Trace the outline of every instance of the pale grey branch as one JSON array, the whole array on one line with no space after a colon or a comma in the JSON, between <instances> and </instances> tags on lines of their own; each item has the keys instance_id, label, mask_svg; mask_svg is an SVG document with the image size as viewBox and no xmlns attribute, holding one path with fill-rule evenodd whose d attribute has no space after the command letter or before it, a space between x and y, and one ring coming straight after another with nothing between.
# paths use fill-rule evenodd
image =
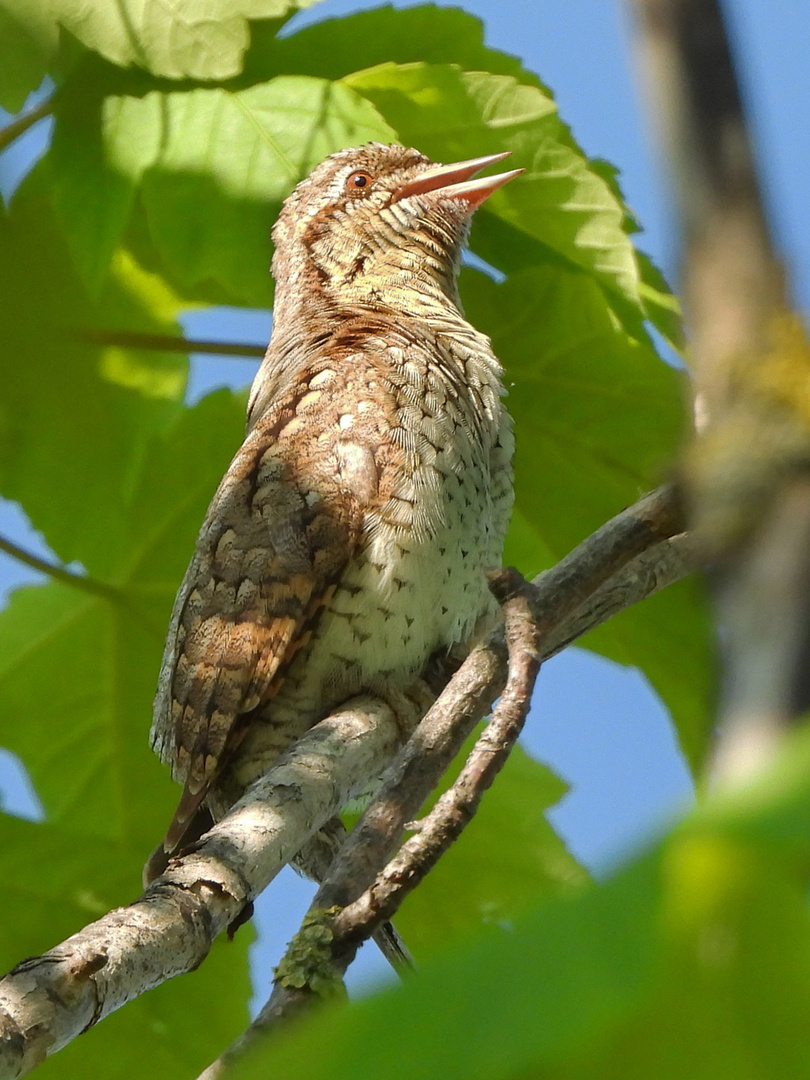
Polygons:
<instances>
[{"instance_id":1,"label":"pale grey branch","mask_svg":"<svg viewBox=\"0 0 810 1080\"><path fill-rule=\"evenodd\" d=\"M96 1022L150 988L200 965L216 936L239 916L246 904L259 894L305 841L361 789L368 777L382 771L397 747L401 734L390 709L375 699L357 699L311 730L269 771L199 843L195 851L180 858L132 904L112 911L44 955L25 960L0 981L0 1079L22 1076Z\"/></svg>"},{"instance_id":2,"label":"pale grey branch","mask_svg":"<svg viewBox=\"0 0 810 1080\"><path fill-rule=\"evenodd\" d=\"M344 905L359 895L396 849L404 822L415 813L471 727L503 687L506 669L504 641L496 636L489 646L480 646L467 658L401 753L395 756L402 734L390 707L372 698L356 699L303 737L186 856L172 861L168 871L132 904L109 913L47 953L24 961L0 982L0 1080L23 1075L91 1025L151 987L199 965L215 937L232 922L312 834L394 760L362 826L352 834L349 843L363 844L377 830L384 838L375 853L359 852L368 872L355 878ZM671 490L662 489L621 514L540 579L531 595L545 637L539 646L540 657L547 657L578 635L695 568L696 552L687 537L665 538L680 527ZM341 893L333 873L326 884Z\"/></svg>"},{"instance_id":3,"label":"pale grey branch","mask_svg":"<svg viewBox=\"0 0 810 1080\"><path fill-rule=\"evenodd\" d=\"M697 546L680 531L682 523L678 497L669 485L650 494L603 526L556 566L536 579L527 592L535 625L543 630L537 645L538 659L545 659L616 612L670 584L697 568ZM473 727L501 691L506 678L507 652L501 631L471 653L382 778L382 784L340 852L311 905L307 918L316 918L336 906L346 908L361 896L396 850L407 821L416 814ZM283 1022L311 1008L317 997L308 986L286 985L278 979L272 995L250 1027L200 1076L199 1080L219 1080L247 1049ZM338 938L334 938L334 955L326 959L335 979L341 976L351 958Z\"/></svg>"}]
</instances>

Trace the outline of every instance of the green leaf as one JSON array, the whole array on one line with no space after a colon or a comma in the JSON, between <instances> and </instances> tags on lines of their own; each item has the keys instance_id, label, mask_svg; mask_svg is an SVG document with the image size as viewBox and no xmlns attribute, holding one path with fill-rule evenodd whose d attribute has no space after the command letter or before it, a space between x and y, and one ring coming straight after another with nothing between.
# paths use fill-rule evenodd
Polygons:
<instances>
[{"instance_id":1,"label":"green leaf","mask_svg":"<svg viewBox=\"0 0 810 1080\"><path fill-rule=\"evenodd\" d=\"M526 168L526 175L493 195L487 203L487 211L539 241L571 263L588 271L617 296L641 309L640 276L634 248L627 234L625 209L601 170L590 165L558 118L553 98L540 87L522 84L511 77L480 72L466 72L450 65L416 63L403 65L385 64L348 76L343 82L369 98L402 139L438 160L460 159L505 150L513 152L512 166Z\"/></svg>"},{"instance_id":2,"label":"green leaf","mask_svg":"<svg viewBox=\"0 0 810 1080\"><path fill-rule=\"evenodd\" d=\"M76 337L74 328L168 328L161 317L173 301L165 289L123 257L116 260L112 282L97 305L91 305L76 280L42 189L47 171L40 169L27 181L1 225L0 260L4 265L0 313L6 343L18 362L1 370L6 437L0 444L2 494L21 501L30 518L65 562L78 560L93 576L117 587L110 597L58 584L20 592L0 618L0 636L4 640L0 672L8 706L0 723L0 741L18 752L32 776L52 821L117 838L140 836L142 859L163 830L173 796L170 783L146 747L152 699L171 602L209 498L242 434L243 406L224 394L187 415L180 404L185 382L186 359L89 346ZM42 266L48 266L48 288L42 288Z\"/></svg>"},{"instance_id":3,"label":"green leaf","mask_svg":"<svg viewBox=\"0 0 810 1080\"><path fill-rule=\"evenodd\" d=\"M209 0L203 5L197 0L176 0L171 5L140 0L123 0L112 5L105 0L50 0L57 21L73 34L88 48L121 66L139 65L155 75L169 78L226 79L238 74L241 69L243 56L250 43L250 19L280 19L296 8L308 6L308 0Z\"/></svg>"},{"instance_id":4,"label":"green leaf","mask_svg":"<svg viewBox=\"0 0 810 1080\"><path fill-rule=\"evenodd\" d=\"M571 892L589 880L585 871L576 863L545 817L545 811L559 801L568 787L542 764L529 757L519 746L515 748L493 786L486 792L475 818L417 889L408 898L395 923L420 964L423 956L487 924L505 925L547 893ZM463 748L442 789L450 785L456 778L474 742L474 735Z\"/></svg>"},{"instance_id":5,"label":"green leaf","mask_svg":"<svg viewBox=\"0 0 810 1080\"><path fill-rule=\"evenodd\" d=\"M0 106L15 114L23 105L28 95L38 87L47 73L50 60L58 45L59 31L44 3L40 4L35 0L0 0Z\"/></svg>"},{"instance_id":6,"label":"green leaf","mask_svg":"<svg viewBox=\"0 0 810 1080\"><path fill-rule=\"evenodd\" d=\"M143 837L142 830L156 824L150 802L160 775L148 760L145 744L149 702L148 685L140 695L127 681L128 673L140 670L140 683L149 679L147 660L158 652L157 634L123 610L123 601L112 602L57 583L20 589L0 616L0 639L4 656L0 665L0 687L7 703L0 726L0 742L19 756L28 770L51 821L90 836L94 834L121 841ZM149 851L147 838L141 853L144 861ZM131 767L132 759L140 765L136 772Z\"/></svg>"},{"instance_id":7,"label":"green leaf","mask_svg":"<svg viewBox=\"0 0 810 1080\"><path fill-rule=\"evenodd\" d=\"M540 87L550 94L534 73L526 70L517 58L484 45L484 25L480 19L459 8L441 8L431 4L426 4L399 11L387 5L339 18L325 19L294 34L279 38L272 26L259 24L254 28L251 46L245 58L244 78L259 82L266 79L268 73L319 76L335 80L367 67L386 62L401 64L416 61L437 64L455 63L467 71L482 71L511 76L521 82Z\"/></svg>"},{"instance_id":8,"label":"green leaf","mask_svg":"<svg viewBox=\"0 0 810 1080\"><path fill-rule=\"evenodd\" d=\"M58 97L55 111L56 123L50 156L52 171L54 206L77 269L90 295L97 297L107 277L113 257L128 222L136 189L145 171L158 157L162 127L160 111L160 95L151 94L144 98L100 93L99 79L72 79Z\"/></svg>"},{"instance_id":9,"label":"green leaf","mask_svg":"<svg viewBox=\"0 0 810 1080\"><path fill-rule=\"evenodd\" d=\"M492 338L494 350L505 365L509 407L516 426L516 514L507 542L505 559L530 576L557 561L603 523L663 480L677 453L686 422L684 377L660 361L646 337L634 338L605 302L605 295L593 277L552 260L517 271L502 285L470 270L462 276L462 296L471 319ZM617 661L642 668L673 714L683 751L693 766L701 760L708 736L713 677L709 627L701 590L691 582L622 614L582 642Z\"/></svg>"},{"instance_id":10,"label":"green leaf","mask_svg":"<svg viewBox=\"0 0 810 1080\"><path fill-rule=\"evenodd\" d=\"M0 319L6 344L16 361L0 368L0 481L4 495L20 499L32 520L63 560L78 560L102 588L79 576L74 586L59 582L17 591L0 617L0 684L5 704L0 716L0 743L17 753L30 774L48 816L46 825L31 825L0 819L0 869L16 886L7 890L2 922L13 929L0 942L8 964L47 948L108 908L137 896L142 863L166 828L178 791L147 745L152 701L171 604L206 506L244 430L244 401L225 392L208 398L192 411L182 408L187 362L183 357L89 345L76 330L121 329L171 331L177 300L162 281L144 272L125 252L115 252L110 278L94 304L77 279L47 197L48 168L44 163L24 184L0 225ZM141 998L44 1066L54 1075L132 1075L132 1045L142 1049L156 1078L196 1073L244 1026L248 983L245 935L236 945L217 947L201 971Z\"/></svg>"},{"instance_id":11,"label":"green leaf","mask_svg":"<svg viewBox=\"0 0 810 1080\"><path fill-rule=\"evenodd\" d=\"M671 292L662 274L647 255L637 250L637 257L641 273L641 293L646 315L673 350L682 353L685 348L685 339L679 301Z\"/></svg>"},{"instance_id":12,"label":"green leaf","mask_svg":"<svg viewBox=\"0 0 810 1080\"><path fill-rule=\"evenodd\" d=\"M16 360L0 367L0 490L4 496L22 502L29 517L64 562L79 559L98 576L108 576L127 541L122 532L122 508L149 439L178 416L185 387L187 360L180 355L96 347L82 338L83 332L127 329L150 332L178 332L170 311L172 301L167 289L123 254L115 260L112 277L96 304L90 302L75 272L49 202L47 158L27 179L15 197L9 214L0 218L0 325L7 354Z\"/></svg>"},{"instance_id":13,"label":"green leaf","mask_svg":"<svg viewBox=\"0 0 810 1080\"><path fill-rule=\"evenodd\" d=\"M50 821L89 834L98 834L122 841L139 840L143 860L166 826L176 795L167 775L148 749L147 738L165 631L178 583L193 548L195 534L215 488L242 436L244 402L224 392L206 398L195 409L184 412L172 430L151 440L119 513L115 565L104 559L112 595L95 595L83 589L81 578L74 587L57 582L17 591L0 618L0 689L8 706L0 720L0 743L19 755L30 773ZM89 556L83 560L93 572L93 558L103 539L92 535L94 523L88 519L83 540Z\"/></svg>"},{"instance_id":14,"label":"green leaf","mask_svg":"<svg viewBox=\"0 0 810 1080\"><path fill-rule=\"evenodd\" d=\"M265 306L270 298L270 231L282 201L297 180L308 174L317 162L341 146L377 139L389 142L394 135L369 103L347 88L322 80L286 75L237 93L218 89L148 95L126 112L133 137L160 118L160 156L144 177L142 197L154 243L172 276L185 286L212 278L238 302L248 305Z\"/></svg>"},{"instance_id":15,"label":"green leaf","mask_svg":"<svg viewBox=\"0 0 810 1080\"><path fill-rule=\"evenodd\" d=\"M631 337L605 303L603 293L591 276L552 261L514 273L501 285L479 273L466 271L462 277L462 296L478 327L491 337L495 353L505 365L509 407L514 417L518 440L516 460L517 505L525 521L531 525L557 559L629 503L660 482L679 445L685 425L683 377L661 362L649 344ZM521 559L523 571L531 574L543 568Z\"/></svg>"},{"instance_id":16,"label":"green leaf","mask_svg":"<svg viewBox=\"0 0 810 1080\"><path fill-rule=\"evenodd\" d=\"M250 43L251 20L262 20L275 32L295 9L306 7L315 0L210 0L203 5L196 0L177 0L170 4L140 0L39 0L0 0L0 105L15 113L51 69L60 51L60 30L65 30L88 49L122 67L139 66L158 76L176 79L218 80L231 78L241 72L244 55Z\"/></svg>"},{"instance_id":17,"label":"green leaf","mask_svg":"<svg viewBox=\"0 0 810 1080\"><path fill-rule=\"evenodd\" d=\"M3 918L0 922L0 967L5 972L24 956L42 953L92 920L97 919L113 907L125 903L139 893L139 870L137 853L127 863L125 846L96 835L90 843L87 836L47 823L31 823L0 812L0 846L4 879Z\"/></svg>"}]
</instances>

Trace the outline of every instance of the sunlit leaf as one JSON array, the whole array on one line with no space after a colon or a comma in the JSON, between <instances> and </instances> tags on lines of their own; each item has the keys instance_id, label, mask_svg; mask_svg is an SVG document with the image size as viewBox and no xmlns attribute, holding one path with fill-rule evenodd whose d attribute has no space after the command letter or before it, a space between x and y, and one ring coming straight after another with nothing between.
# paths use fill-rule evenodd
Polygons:
<instances>
[{"instance_id":1,"label":"sunlit leaf","mask_svg":"<svg viewBox=\"0 0 810 1080\"><path fill-rule=\"evenodd\" d=\"M166 774L148 749L147 737L164 636L173 598L206 506L240 438L244 404L223 392L204 400L163 437L153 438L119 510L117 565L108 567L109 597L57 582L18 591L0 618L0 680L5 706L0 722L0 743L17 753L32 776L50 822L120 840L139 838L144 859L162 832L175 794ZM83 539L92 554L99 542L89 519ZM94 559L85 560L92 573Z\"/></svg>"},{"instance_id":2,"label":"sunlit leaf","mask_svg":"<svg viewBox=\"0 0 810 1080\"><path fill-rule=\"evenodd\" d=\"M387 5L337 18L326 18L293 34L277 37L273 26L258 24L253 30L251 46L245 58L244 77L257 81L266 80L268 71L284 74L305 74L337 79L380 63L393 62L400 64L416 61L437 64L456 64L468 71L483 71L512 76L525 83L540 87L544 86L536 74L525 69L518 58L484 45L484 25L479 18L459 8L440 8L430 3L399 10Z\"/></svg>"},{"instance_id":3,"label":"sunlit leaf","mask_svg":"<svg viewBox=\"0 0 810 1080\"><path fill-rule=\"evenodd\" d=\"M631 303L640 304L638 263L625 227L625 211L608 183L573 144L568 130L560 123L553 98L541 88L517 82L513 77L466 71L450 65L416 63L400 65L388 63L346 77L344 82L369 98L406 144L414 145L437 160L462 159L503 150L512 151L510 166L526 168L526 175L490 197L488 211L539 241L571 263L589 271L614 292Z\"/></svg>"},{"instance_id":4,"label":"sunlit leaf","mask_svg":"<svg viewBox=\"0 0 810 1080\"><path fill-rule=\"evenodd\" d=\"M0 365L0 409L6 409L5 428L0 434L0 490L4 496L20 501L34 526L44 532L49 544L66 563L78 559L101 578L111 572L127 543L123 511L148 440L180 414L188 360L180 355L148 351L129 353L126 358L83 339L84 332L123 329L170 333L178 328L166 311L165 295L130 260L120 259L97 304L89 301L67 252L49 198L47 159L28 179L14 199L10 213L0 219L0 316L5 354L15 360Z\"/></svg>"},{"instance_id":5,"label":"sunlit leaf","mask_svg":"<svg viewBox=\"0 0 810 1080\"><path fill-rule=\"evenodd\" d=\"M59 32L46 4L37 0L0 0L0 106L11 112L16 112L22 107L28 94L37 89L48 70L48 63L57 47Z\"/></svg>"}]
</instances>

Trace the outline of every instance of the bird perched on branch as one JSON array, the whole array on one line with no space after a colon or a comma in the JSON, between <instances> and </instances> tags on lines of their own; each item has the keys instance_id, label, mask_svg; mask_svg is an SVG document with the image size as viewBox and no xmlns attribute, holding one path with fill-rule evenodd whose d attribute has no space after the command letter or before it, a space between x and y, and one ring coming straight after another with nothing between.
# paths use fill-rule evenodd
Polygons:
<instances>
[{"instance_id":1,"label":"bird perched on branch","mask_svg":"<svg viewBox=\"0 0 810 1080\"><path fill-rule=\"evenodd\" d=\"M276 289L272 338L249 397L247 434L211 503L172 613L155 704L152 745L184 788L163 845L146 869L149 878L229 807L295 739L339 704L359 693L400 696L423 674L432 655L472 641L493 611L484 571L499 566L512 500L512 434L497 362L488 340L463 318L455 278L472 215L490 194L523 170L475 179L480 170L508 156L500 154L439 166L412 148L371 144L330 155L287 199L274 230Z\"/></svg>"}]
</instances>

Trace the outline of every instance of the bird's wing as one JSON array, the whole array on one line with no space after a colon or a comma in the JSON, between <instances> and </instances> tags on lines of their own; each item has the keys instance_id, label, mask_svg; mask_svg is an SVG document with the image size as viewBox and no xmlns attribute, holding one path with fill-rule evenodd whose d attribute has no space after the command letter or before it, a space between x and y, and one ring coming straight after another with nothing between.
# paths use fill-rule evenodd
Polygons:
<instances>
[{"instance_id":1,"label":"bird's wing","mask_svg":"<svg viewBox=\"0 0 810 1080\"><path fill-rule=\"evenodd\" d=\"M342 484L325 440L312 437L313 425L301 424L301 401L306 395L306 385L267 413L251 432L233 460L211 504L175 606L156 700L152 744L186 786L163 844L167 853L177 849L223 764L246 730L245 715L276 693L288 665L318 617L357 546L363 518L357 498Z\"/></svg>"}]
</instances>

